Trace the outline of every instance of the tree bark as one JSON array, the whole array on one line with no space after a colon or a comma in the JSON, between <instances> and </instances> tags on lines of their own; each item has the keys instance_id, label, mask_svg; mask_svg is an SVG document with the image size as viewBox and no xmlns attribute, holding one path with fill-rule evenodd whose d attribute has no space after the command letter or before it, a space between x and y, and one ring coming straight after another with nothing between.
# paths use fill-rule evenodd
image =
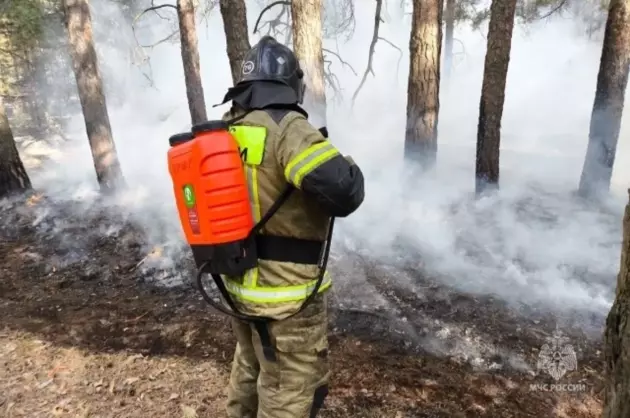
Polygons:
<instances>
[{"instance_id":1,"label":"tree bark","mask_svg":"<svg viewBox=\"0 0 630 418\"><path fill-rule=\"evenodd\" d=\"M193 0L177 0L177 10L179 23L181 46L181 51L187 95L192 124L194 125L207 121L204 93L201 79L200 66L200 62L196 29L195 12Z\"/></svg>"},{"instance_id":2,"label":"tree bark","mask_svg":"<svg viewBox=\"0 0 630 418\"><path fill-rule=\"evenodd\" d=\"M13 135L1 96L0 97L0 199L13 194L31 189L31 183L20 157L15 143Z\"/></svg>"},{"instance_id":3,"label":"tree bark","mask_svg":"<svg viewBox=\"0 0 630 418\"><path fill-rule=\"evenodd\" d=\"M238 82L241 76L241 69L244 58L251 47L249 42L246 9L246 5L244 0L220 0L220 9L224 24L224 29L226 37L227 54L229 59L233 81L234 85Z\"/></svg>"},{"instance_id":4,"label":"tree bark","mask_svg":"<svg viewBox=\"0 0 630 418\"><path fill-rule=\"evenodd\" d=\"M630 201L626 207L623 222L623 236L620 269L617 279L616 297L606 320L605 341L604 353L606 368L606 384L604 398L604 407L603 418L626 418L630 416L630 293Z\"/></svg>"},{"instance_id":5,"label":"tree bark","mask_svg":"<svg viewBox=\"0 0 630 418\"><path fill-rule=\"evenodd\" d=\"M453 51L455 16L455 12L456 0L446 0L446 5L444 18L445 22L444 57L444 69L446 82L450 77L452 69Z\"/></svg>"},{"instance_id":6,"label":"tree bark","mask_svg":"<svg viewBox=\"0 0 630 418\"><path fill-rule=\"evenodd\" d=\"M510 57L511 45L516 7L516 0L493 0L491 6L483 79L479 115L476 154L476 192L481 193L489 186L498 187L499 179L501 122L505 97L505 89Z\"/></svg>"},{"instance_id":7,"label":"tree bark","mask_svg":"<svg viewBox=\"0 0 630 418\"><path fill-rule=\"evenodd\" d=\"M101 77L98 66L98 62L93 40L93 35L90 11L87 0L63 0L63 6L66 29L67 29L72 63L77 85L78 93L82 109L98 182L102 191L108 192L114 190L123 183L123 177L115 146L113 139Z\"/></svg>"},{"instance_id":8,"label":"tree bark","mask_svg":"<svg viewBox=\"0 0 630 418\"><path fill-rule=\"evenodd\" d=\"M620 129L630 65L630 0L611 0L605 31L593 109L591 116L588 145L579 187L580 195L589 196L608 191L610 184Z\"/></svg>"},{"instance_id":9,"label":"tree bark","mask_svg":"<svg viewBox=\"0 0 630 418\"><path fill-rule=\"evenodd\" d=\"M442 20L443 0L414 0L413 5L411 34L410 39L410 65L408 85L407 117L405 143L405 158L416 163L423 169L431 168L435 162L437 151L437 135L439 108L440 70L442 35Z\"/></svg>"},{"instance_id":10,"label":"tree bark","mask_svg":"<svg viewBox=\"0 0 630 418\"><path fill-rule=\"evenodd\" d=\"M310 113L312 123L323 127L326 123L326 104L324 70L322 43L322 13L323 5L322 0L293 0L291 4L292 30L294 51L305 74L306 94L304 105L306 109Z\"/></svg>"}]
</instances>

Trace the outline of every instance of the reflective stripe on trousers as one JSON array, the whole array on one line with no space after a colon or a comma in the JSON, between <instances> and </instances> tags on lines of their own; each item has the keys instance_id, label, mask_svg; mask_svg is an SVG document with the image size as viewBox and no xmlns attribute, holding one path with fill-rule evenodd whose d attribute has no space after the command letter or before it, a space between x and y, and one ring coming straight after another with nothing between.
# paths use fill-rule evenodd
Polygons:
<instances>
[{"instance_id":1,"label":"reflective stripe on trousers","mask_svg":"<svg viewBox=\"0 0 630 418\"><path fill-rule=\"evenodd\" d=\"M232 279L223 278L228 292L238 299L256 303L277 303L297 301L306 299L314 289L317 281L317 279L311 281L303 285L299 285L278 287L250 287L246 285L242 285ZM330 275L326 272L318 293L320 293L327 289L333 284Z\"/></svg>"}]
</instances>

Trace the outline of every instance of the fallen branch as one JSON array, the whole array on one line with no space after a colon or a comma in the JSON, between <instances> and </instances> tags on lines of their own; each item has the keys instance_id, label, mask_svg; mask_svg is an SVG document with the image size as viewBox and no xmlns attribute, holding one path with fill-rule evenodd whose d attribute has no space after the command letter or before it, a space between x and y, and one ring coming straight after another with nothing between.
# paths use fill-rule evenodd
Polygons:
<instances>
[{"instance_id":1,"label":"fallen branch","mask_svg":"<svg viewBox=\"0 0 630 418\"><path fill-rule=\"evenodd\" d=\"M352 98L352 107L354 107L355 100L358 94L366 81L368 74L375 75L372 66L376 43L378 42L379 34L378 36L380 24L382 20L381 16L382 4L382 0L376 0L376 4L374 29L372 38L369 49L368 60L367 66L363 76L359 85Z\"/></svg>"},{"instance_id":2,"label":"fallen branch","mask_svg":"<svg viewBox=\"0 0 630 418\"><path fill-rule=\"evenodd\" d=\"M151 311L146 311L146 312L134 318L128 319L125 321L127 324L132 323L134 323L138 321L149 314L150 312Z\"/></svg>"},{"instance_id":3,"label":"fallen branch","mask_svg":"<svg viewBox=\"0 0 630 418\"><path fill-rule=\"evenodd\" d=\"M280 1L276 1L270 4L264 8L263 9L260 13L255 23L253 33L257 33L259 24L261 19L266 12L267 11L274 7L278 5L290 6L291 2L287 0L284 0ZM281 13L284 13L284 9L283 12Z\"/></svg>"}]
</instances>

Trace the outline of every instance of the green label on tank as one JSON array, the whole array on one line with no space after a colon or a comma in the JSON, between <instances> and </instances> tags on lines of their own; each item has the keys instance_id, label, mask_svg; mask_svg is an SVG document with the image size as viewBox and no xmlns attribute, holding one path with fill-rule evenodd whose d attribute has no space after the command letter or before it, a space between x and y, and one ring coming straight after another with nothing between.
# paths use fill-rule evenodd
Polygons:
<instances>
[{"instance_id":1,"label":"green label on tank","mask_svg":"<svg viewBox=\"0 0 630 418\"><path fill-rule=\"evenodd\" d=\"M183 187L184 201L187 207L190 208L194 206L196 201L192 185L187 184Z\"/></svg>"}]
</instances>

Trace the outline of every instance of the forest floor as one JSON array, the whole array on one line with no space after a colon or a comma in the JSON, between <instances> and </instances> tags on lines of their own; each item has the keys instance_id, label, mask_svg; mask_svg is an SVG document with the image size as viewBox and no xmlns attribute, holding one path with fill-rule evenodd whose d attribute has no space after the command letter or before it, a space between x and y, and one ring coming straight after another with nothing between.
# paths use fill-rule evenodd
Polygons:
<instances>
[{"instance_id":1,"label":"forest floor","mask_svg":"<svg viewBox=\"0 0 630 418\"><path fill-rule=\"evenodd\" d=\"M37 194L24 201L6 203L0 210L0 417L223 417L225 390L235 343L226 318L213 314L191 286L158 287L149 279L154 272L141 268L147 252L141 233L131 224L105 235L98 232L119 221L96 211L76 212ZM566 326L562 329L577 353L577 368L557 381L535 368L540 349L556 328L556 318L540 312L520 313L491 298L462 294L421 276L414 278L417 293L397 287L399 276L386 266L350 254L333 262L338 278L331 301L330 348L333 374L330 393L322 417L446 417L555 417L576 418L597 417L601 415L602 375L601 335L586 335L577 327ZM388 306L396 306L396 315L385 309L364 309L344 302L358 281L371 283L371 287ZM50 207L55 216L43 219L38 207ZM56 227L64 221L63 237Z\"/></svg>"}]
</instances>

